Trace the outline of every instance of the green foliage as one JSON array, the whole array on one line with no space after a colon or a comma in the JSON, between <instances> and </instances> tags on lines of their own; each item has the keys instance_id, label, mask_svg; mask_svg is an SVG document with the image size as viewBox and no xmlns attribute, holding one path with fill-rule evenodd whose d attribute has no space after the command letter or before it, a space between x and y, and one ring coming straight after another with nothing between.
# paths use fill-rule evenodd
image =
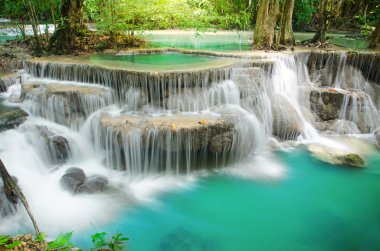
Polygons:
<instances>
[{"instance_id":1,"label":"green foliage","mask_svg":"<svg viewBox=\"0 0 380 251\"><path fill-rule=\"evenodd\" d=\"M41 233L35 237L34 241L37 242L42 243L46 241L46 234L42 232L43 233Z\"/></svg>"},{"instance_id":2,"label":"green foliage","mask_svg":"<svg viewBox=\"0 0 380 251\"><path fill-rule=\"evenodd\" d=\"M113 251L120 251L124 249L124 243L129 240L128 238L124 237L121 233L117 233L113 236L112 236L110 241L107 241L106 238L107 233L103 232L99 232L101 233L95 233L95 234L91 236L92 242L94 246L92 250L94 251L99 250L101 250L107 248Z\"/></svg>"},{"instance_id":3,"label":"green foliage","mask_svg":"<svg viewBox=\"0 0 380 251\"><path fill-rule=\"evenodd\" d=\"M91 238L93 245L94 245L93 250L96 250L105 246L106 244L106 235L108 235L104 232L98 232L100 233L95 233L95 234L91 236Z\"/></svg>"},{"instance_id":4,"label":"green foliage","mask_svg":"<svg viewBox=\"0 0 380 251\"><path fill-rule=\"evenodd\" d=\"M98 27L103 31L117 33L127 31L131 34L134 30L168 29L173 28L193 28L202 29L216 27L223 29L241 29L245 30L251 28L252 18L252 7L248 7L247 1L235 1L209 0L141 0L137 1L133 0L86 0L84 3L84 12L88 21L95 21Z\"/></svg>"},{"instance_id":5,"label":"green foliage","mask_svg":"<svg viewBox=\"0 0 380 251\"><path fill-rule=\"evenodd\" d=\"M21 241L12 241L8 236L4 236L0 235L0 248L2 248L2 247L6 249L12 249L19 246L21 243Z\"/></svg>"},{"instance_id":6,"label":"green foliage","mask_svg":"<svg viewBox=\"0 0 380 251\"><path fill-rule=\"evenodd\" d=\"M15 241L5 246L6 249L12 249L16 247L20 246L21 242L22 241Z\"/></svg>"},{"instance_id":7,"label":"green foliage","mask_svg":"<svg viewBox=\"0 0 380 251\"><path fill-rule=\"evenodd\" d=\"M6 244L9 240L10 239L6 236L4 236L0 235L0 246L2 246Z\"/></svg>"},{"instance_id":8,"label":"green foliage","mask_svg":"<svg viewBox=\"0 0 380 251\"><path fill-rule=\"evenodd\" d=\"M35 9L38 19L41 20L52 22L52 11L53 9L54 16L57 17L59 16L59 8L60 0L52 0L46 1L36 0L24 0L28 3L30 2ZM28 9L29 8L24 5L23 0L3 0L2 6L0 6L0 15L7 17L9 17L23 21L24 20L29 20L29 16L28 18L26 14Z\"/></svg>"},{"instance_id":9,"label":"green foliage","mask_svg":"<svg viewBox=\"0 0 380 251\"><path fill-rule=\"evenodd\" d=\"M313 19L313 14L317 11L318 1L316 0L296 0L294 6L294 29L297 30L302 30L304 29L312 23Z\"/></svg>"},{"instance_id":10,"label":"green foliage","mask_svg":"<svg viewBox=\"0 0 380 251\"><path fill-rule=\"evenodd\" d=\"M58 249L64 251L70 251L73 246L73 245L71 242L71 240L73 232L67 232L69 233L61 234L54 240L48 243L47 251L48 250L56 250Z\"/></svg>"}]
</instances>

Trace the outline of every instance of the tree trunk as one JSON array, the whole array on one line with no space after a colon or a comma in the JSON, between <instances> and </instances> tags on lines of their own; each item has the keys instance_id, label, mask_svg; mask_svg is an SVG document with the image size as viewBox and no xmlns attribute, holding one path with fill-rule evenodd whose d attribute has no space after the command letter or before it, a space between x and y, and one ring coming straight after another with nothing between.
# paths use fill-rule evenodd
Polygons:
<instances>
[{"instance_id":1,"label":"tree trunk","mask_svg":"<svg viewBox=\"0 0 380 251\"><path fill-rule=\"evenodd\" d=\"M280 44L287 45L294 45L295 43L292 26L292 21L294 5L294 0L286 0L285 3L283 10L282 20L280 32Z\"/></svg>"},{"instance_id":2,"label":"tree trunk","mask_svg":"<svg viewBox=\"0 0 380 251\"><path fill-rule=\"evenodd\" d=\"M61 7L61 16L62 22L58 24L58 26L54 33L49 42L49 50L57 54L63 54L72 53L75 48L76 41L76 37L83 32L86 28L83 22L83 14L82 9L84 0L63 0Z\"/></svg>"},{"instance_id":3,"label":"tree trunk","mask_svg":"<svg viewBox=\"0 0 380 251\"><path fill-rule=\"evenodd\" d=\"M369 48L375 49L380 41L380 18L379 16L376 27L374 31L371 36L369 43Z\"/></svg>"},{"instance_id":4,"label":"tree trunk","mask_svg":"<svg viewBox=\"0 0 380 251\"><path fill-rule=\"evenodd\" d=\"M37 237L40 233L39 229L32 213L30 209L26 199L21 190L13 179L8 172L5 167L3 163L0 158L0 174L3 180L4 186L4 191L6 196L8 200L15 204L16 202L17 204L17 198L21 198L20 199L29 215L34 227Z\"/></svg>"},{"instance_id":5,"label":"tree trunk","mask_svg":"<svg viewBox=\"0 0 380 251\"><path fill-rule=\"evenodd\" d=\"M275 40L275 27L278 20L280 16L280 0L260 0L258 10L256 21L256 26L254 36L254 47L261 49L266 48L272 48Z\"/></svg>"},{"instance_id":6,"label":"tree trunk","mask_svg":"<svg viewBox=\"0 0 380 251\"><path fill-rule=\"evenodd\" d=\"M316 33L310 42L313 43L320 42L324 43L326 40L326 33L328 26L328 19L327 8L328 0L319 0L318 7L318 29Z\"/></svg>"}]
</instances>

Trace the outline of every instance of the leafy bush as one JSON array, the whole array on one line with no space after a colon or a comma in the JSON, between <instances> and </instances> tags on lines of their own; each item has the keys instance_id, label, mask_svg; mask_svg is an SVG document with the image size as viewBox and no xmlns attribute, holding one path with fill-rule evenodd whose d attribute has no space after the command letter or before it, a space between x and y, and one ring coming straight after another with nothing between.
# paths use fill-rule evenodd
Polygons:
<instances>
[{"instance_id":1,"label":"leafy bush","mask_svg":"<svg viewBox=\"0 0 380 251\"><path fill-rule=\"evenodd\" d=\"M299 1L295 1L294 8L294 29L297 30L303 30L305 29L312 24L313 18L313 14L317 11L318 1L316 0L297 0Z\"/></svg>"}]
</instances>

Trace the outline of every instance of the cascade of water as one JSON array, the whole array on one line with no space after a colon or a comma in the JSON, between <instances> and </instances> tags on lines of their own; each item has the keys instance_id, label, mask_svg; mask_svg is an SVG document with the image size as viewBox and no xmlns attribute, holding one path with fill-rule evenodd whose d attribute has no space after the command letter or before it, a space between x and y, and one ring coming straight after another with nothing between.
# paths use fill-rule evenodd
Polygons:
<instances>
[{"instance_id":1,"label":"cascade of water","mask_svg":"<svg viewBox=\"0 0 380 251\"><path fill-rule=\"evenodd\" d=\"M102 108L110 105L114 103L113 92L111 89L93 85L90 86L71 82L58 83L42 81L29 81L23 85L23 91L24 107L34 115L43 117L60 124L69 126L74 129L79 129L79 128L90 114Z\"/></svg>"},{"instance_id":2,"label":"cascade of water","mask_svg":"<svg viewBox=\"0 0 380 251\"><path fill-rule=\"evenodd\" d=\"M84 215L78 211L87 211L89 215L78 221L83 225L101 209L113 213L115 208L107 208L116 201L108 199L97 202L66 194L57 183L67 167L77 165L91 173L95 170L123 183L127 177L150 176L160 173L177 176L184 173L189 174L196 170L220 167L243 159L255 152L266 150L268 138L273 136L285 140L295 140L322 141L312 123L316 116L310 114L312 91L319 91L317 100L320 105L334 94L342 98L338 115L332 119L350 121L362 132L372 132L379 124L379 90L358 70L353 68L352 59L346 54L323 55L314 62L316 55L305 53L296 56L284 55L274 57L263 66L259 64L179 73L146 73L106 69L90 66L26 62L25 67L27 72L38 79L30 80L23 85L23 107L31 113L30 119L18 128L0 133L0 156L15 176L20 177L20 183L34 207L41 210L36 217L46 213L46 205L37 199L43 195L55 204L56 213L68 214L76 220ZM75 204L76 209L71 212L63 212L58 207L63 203ZM64 217L57 227L64 231L63 224L72 230L72 220ZM19 158L19 149L23 149L23 158ZM123 175L111 169L127 171ZM338 88L351 88L346 93ZM41 183L41 188L35 188L36 182ZM38 115L54 122L34 117ZM50 226L45 217L43 224ZM322 86L330 86L336 88L319 88ZM348 131L355 132L354 126ZM2 225L0 231L7 229Z\"/></svg>"}]
</instances>

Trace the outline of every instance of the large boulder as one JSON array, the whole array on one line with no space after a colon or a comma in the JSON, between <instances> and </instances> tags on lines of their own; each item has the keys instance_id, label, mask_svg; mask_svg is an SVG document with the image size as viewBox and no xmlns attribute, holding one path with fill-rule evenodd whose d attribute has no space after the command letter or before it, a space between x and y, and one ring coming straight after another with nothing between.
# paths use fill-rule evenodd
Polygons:
<instances>
[{"instance_id":1,"label":"large boulder","mask_svg":"<svg viewBox=\"0 0 380 251\"><path fill-rule=\"evenodd\" d=\"M342 165L349 166L357 168L361 168L365 166L365 161L363 157L358 153L344 149L340 149L323 145L313 144L308 146L309 151L318 159L325 162L336 165Z\"/></svg>"},{"instance_id":2,"label":"large boulder","mask_svg":"<svg viewBox=\"0 0 380 251\"><path fill-rule=\"evenodd\" d=\"M23 110L19 108L13 107L5 107L0 105L0 132L5 130L12 129L16 128L17 127L21 124L27 120L28 114Z\"/></svg>"}]
</instances>

